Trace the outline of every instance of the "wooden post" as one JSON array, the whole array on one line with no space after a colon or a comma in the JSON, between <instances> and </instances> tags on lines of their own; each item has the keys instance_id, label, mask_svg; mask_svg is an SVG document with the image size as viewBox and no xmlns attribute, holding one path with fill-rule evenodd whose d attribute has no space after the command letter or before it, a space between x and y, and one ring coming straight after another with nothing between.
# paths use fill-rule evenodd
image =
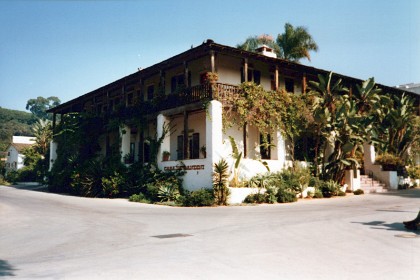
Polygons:
<instances>
[{"instance_id":1,"label":"wooden post","mask_svg":"<svg viewBox=\"0 0 420 280\"><path fill-rule=\"evenodd\" d=\"M190 86L188 82L189 82L188 76L189 72L188 66L188 62L184 61L184 84L187 89Z\"/></svg>"},{"instance_id":2,"label":"wooden post","mask_svg":"<svg viewBox=\"0 0 420 280\"><path fill-rule=\"evenodd\" d=\"M210 58L211 68L211 72L215 72L216 71L215 68L215 53L212 49L212 51L210 51Z\"/></svg>"},{"instance_id":3,"label":"wooden post","mask_svg":"<svg viewBox=\"0 0 420 280\"><path fill-rule=\"evenodd\" d=\"M306 93L307 84L306 77L306 73L303 73L302 82L302 94Z\"/></svg>"},{"instance_id":4,"label":"wooden post","mask_svg":"<svg viewBox=\"0 0 420 280\"><path fill-rule=\"evenodd\" d=\"M54 135L56 131L55 132L56 124L56 114L54 111L53 115L53 119L52 128L53 135Z\"/></svg>"},{"instance_id":5,"label":"wooden post","mask_svg":"<svg viewBox=\"0 0 420 280\"><path fill-rule=\"evenodd\" d=\"M279 76L279 70L277 64L275 67L275 75L274 73L275 77L275 90L278 91L279 87L279 79L278 74Z\"/></svg>"},{"instance_id":6,"label":"wooden post","mask_svg":"<svg viewBox=\"0 0 420 280\"><path fill-rule=\"evenodd\" d=\"M244 82L248 82L248 60L246 57L244 60L243 73L244 71Z\"/></svg>"},{"instance_id":7,"label":"wooden post","mask_svg":"<svg viewBox=\"0 0 420 280\"><path fill-rule=\"evenodd\" d=\"M164 94L165 92L165 72L162 70L160 70L160 80L159 85L158 94Z\"/></svg>"},{"instance_id":8,"label":"wooden post","mask_svg":"<svg viewBox=\"0 0 420 280\"><path fill-rule=\"evenodd\" d=\"M247 156L247 123L245 123L243 127L243 141L244 145L243 156L245 159Z\"/></svg>"},{"instance_id":9,"label":"wooden post","mask_svg":"<svg viewBox=\"0 0 420 280\"><path fill-rule=\"evenodd\" d=\"M183 145L184 159L188 159L190 158L189 151L189 147L188 130L189 132L188 123L188 113L185 109L184 114L184 131L183 135L184 141Z\"/></svg>"}]
</instances>

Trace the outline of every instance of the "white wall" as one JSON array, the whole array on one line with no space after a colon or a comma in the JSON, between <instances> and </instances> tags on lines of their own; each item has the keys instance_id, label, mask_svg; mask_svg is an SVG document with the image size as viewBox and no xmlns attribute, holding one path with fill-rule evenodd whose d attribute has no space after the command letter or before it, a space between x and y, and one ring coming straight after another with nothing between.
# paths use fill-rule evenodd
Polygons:
<instances>
[{"instance_id":1,"label":"white wall","mask_svg":"<svg viewBox=\"0 0 420 280\"><path fill-rule=\"evenodd\" d=\"M34 144L35 142L35 137L21 136L13 136L12 139L12 143L29 144Z\"/></svg>"}]
</instances>

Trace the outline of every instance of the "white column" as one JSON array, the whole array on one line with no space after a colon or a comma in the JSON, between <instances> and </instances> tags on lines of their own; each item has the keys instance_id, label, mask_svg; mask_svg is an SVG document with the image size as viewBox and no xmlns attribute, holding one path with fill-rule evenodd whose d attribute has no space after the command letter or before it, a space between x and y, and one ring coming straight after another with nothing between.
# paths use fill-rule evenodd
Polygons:
<instances>
[{"instance_id":1,"label":"white column","mask_svg":"<svg viewBox=\"0 0 420 280\"><path fill-rule=\"evenodd\" d=\"M121 147L120 149L122 158L121 159L123 163L124 161L124 156L130 153L130 128L126 126L122 127L124 128L120 128L120 131L119 131L121 139Z\"/></svg>"},{"instance_id":2,"label":"white column","mask_svg":"<svg viewBox=\"0 0 420 280\"><path fill-rule=\"evenodd\" d=\"M211 100L208 109L208 115L210 115L206 117L206 142L207 160L212 168L215 162L216 163L222 158L221 152L223 144L223 140L222 133L223 135L222 114L222 104L216 100Z\"/></svg>"},{"instance_id":3,"label":"white column","mask_svg":"<svg viewBox=\"0 0 420 280\"><path fill-rule=\"evenodd\" d=\"M373 145L366 143L365 142L363 146L364 150L364 163L365 173L368 174L373 170L372 165L374 164L376 155L375 153L375 149Z\"/></svg>"},{"instance_id":4,"label":"white column","mask_svg":"<svg viewBox=\"0 0 420 280\"><path fill-rule=\"evenodd\" d=\"M281 166L285 167L286 165L286 156L287 152L286 145L284 138L280 131L277 131L276 137L277 139L276 147L277 153L277 160L280 162Z\"/></svg>"},{"instance_id":5,"label":"white column","mask_svg":"<svg viewBox=\"0 0 420 280\"><path fill-rule=\"evenodd\" d=\"M170 136L171 135L167 134L160 146L158 151L157 160L159 168L162 168L162 162L163 152L166 151L170 151ZM157 115L157 135L158 139L162 137L164 130L164 128L169 122L166 117L162 114Z\"/></svg>"},{"instance_id":6,"label":"white column","mask_svg":"<svg viewBox=\"0 0 420 280\"><path fill-rule=\"evenodd\" d=\"M52 140L50 143L50 157L49 166L49 170L50 172L52 168L54 163L57 158L57 148L58 144Z\"/></svg>"}]
</instances>

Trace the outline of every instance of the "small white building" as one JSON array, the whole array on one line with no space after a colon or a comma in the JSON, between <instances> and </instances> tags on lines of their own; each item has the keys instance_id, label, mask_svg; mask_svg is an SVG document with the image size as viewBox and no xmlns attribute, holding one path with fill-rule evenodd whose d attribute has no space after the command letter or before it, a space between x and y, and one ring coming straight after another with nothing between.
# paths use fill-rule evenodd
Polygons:
<instances>
[{"instance_id":1,"label":"small white building","mask_svg":"<svg viewBox=\"0 0 420 280\"><path fill-rule=\"evenodd\" d=\"M5 166L6 170L6 173L13 170L15 171L23 167L24 165L24 156L22 153L23 149L30 148L35 142L35 138L33 137L21 136L13 136L12 141L8 146L6 150L6 154L7 154Z\"/></svg>"}]
</instances>

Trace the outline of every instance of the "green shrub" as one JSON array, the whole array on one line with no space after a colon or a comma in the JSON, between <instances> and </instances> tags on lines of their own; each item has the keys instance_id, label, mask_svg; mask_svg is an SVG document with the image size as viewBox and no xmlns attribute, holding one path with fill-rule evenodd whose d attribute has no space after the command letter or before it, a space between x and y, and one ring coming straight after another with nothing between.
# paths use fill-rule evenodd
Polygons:
<instances>
[{"instance_id":1,"label":"green shrub","mask_svg":"<svg viewBox=\"0 0 420 280\"><path fill-rule=\"evenodd\" d=\"M277 202L282 203L296 202L297 200L296 194L293 192L289 190L283 189L279 189L276 195L277 199Z\"/></svg>"},{"instance_id":2,"label":"green shrub","mask_svg":"<svg viewBox=\"0 0 420 280\"><path fill-rule=\"evenodd\" d=\"M102 184L102 190L105 197L113 197L117 196L120 192L120 189L122 189L125 183L125 179L122 175L115 171L113 175L109 177L107 177L101 178Z\"/></svg>"},{"instance_id":3,"label":"green shrub","mask_svg":"<svg viewBox=\"0 0 420 280\"><path fill-rule=\"evenodd\" d=\"M346 192L339 190L337 194L337 196L346 196Z\"/></svg>"},{"instance_id":4,"label":"green shrub","mask_svg":"<svg viewBox=\"0 0 420 280\"><path fill-rule=\"evenodd\" d=\"M255 203L259 204L267 202L268 198L269 197L265 194L261 193L253 193L255 194L250 194L244 199L244 203Z\"/></svg>"},{"instance_id":5,"label":"green shrub","mask_svg":"<svg viewBox=\"0 0 420 280\"><path fill-rule=\"evenodd\" d=\"M211 206L214 205L215 201L213 193L213 191L209 189L198 189L200 190L190 191L184 191L184 195L179 197L178 201L182 206L191 207Z\"/></svg>"},{"instance_id":6,"label":"green shrub","mask_svg":"<svg viewBox=\"0 0 420 280\"><path fill-rule=\"evenodd\" d=\"M6 186L11 184L7 181L6 180L4 176L2 175L0 175L0 185Z\"/></svg>"},{"instance_id":7,"label":"green shrub","mask_svg":"<svg viewBox=\"0 0 420 280\"><path fill-rule=\"evenodd\" d=\"M420 179L420 165L416 165L418 166L411 166L407 168L407 172L409 177L412 179Z\"/></svg>"},{"instance_id":8,"label":"green shrub","mask_svg":"<svg viewBox=\"0 0 420 280\"><path fill-rule=\"evenodd\" d=\"M375 159L375 164L378 164L382 165L383 169L386 170L397 170L398 167L404 166L404 161L399 157L391 154L385 153L386 154L378 155Z\"/></svg>"},{"instance_id":9,"label":"green shrub","mask_svg":"<svg viewBox=\"0 0 420 280\"><path fill-rule=\"evenodd\" d=\"M320 189L324 197L328 198L333 196L338 195L338 194L340 190L340 185L336 182L332 180L327 180L329 181L325 181L321 184Z\"/></svg>"},{"instance_id":10,"label":"green shrub","mask_svg":"<svg viewBox=\"0 0 420 280\"><path fill-rule=\"evenodd\" d=\"M145 203L149 203L147 204L151 203L150 199L149 199L142 193L138 193L140 194L134 194L129 197L129 201L134 202Z\"/></svg>"},{"instance_id":11,"label":"green shrub","mask_svg":"<svg viewBox=\"0 0 420 280\"><path fill-rule=\"evenodd\" d=\"M323 198L323 195L320 189L316 189L314 193L314 196L312 197L317 198Z\"/></svg>"},{"instance_id":12,"label":"green shrub","mask_svg":"<svg viewBox=\"0 0 420 280\"><path fill-rule=\"evenodd\" d=\"M364 194L364 191L362 189L358 189L352 192L354 193L352 194L356 195L360 195Z\"/></svg>"},{"instance_id":13,"label":"green shrub","mask_svg":"<svg viewBox=\"0 0 420 280\"><path fill-rule=\"evenodd\" d=\"M12 170L8 172L6 176L6 181L7 181L13 184L14 183L18 182L18 177L19 175L17 171Z\"/></svg>"}]
</instances>

